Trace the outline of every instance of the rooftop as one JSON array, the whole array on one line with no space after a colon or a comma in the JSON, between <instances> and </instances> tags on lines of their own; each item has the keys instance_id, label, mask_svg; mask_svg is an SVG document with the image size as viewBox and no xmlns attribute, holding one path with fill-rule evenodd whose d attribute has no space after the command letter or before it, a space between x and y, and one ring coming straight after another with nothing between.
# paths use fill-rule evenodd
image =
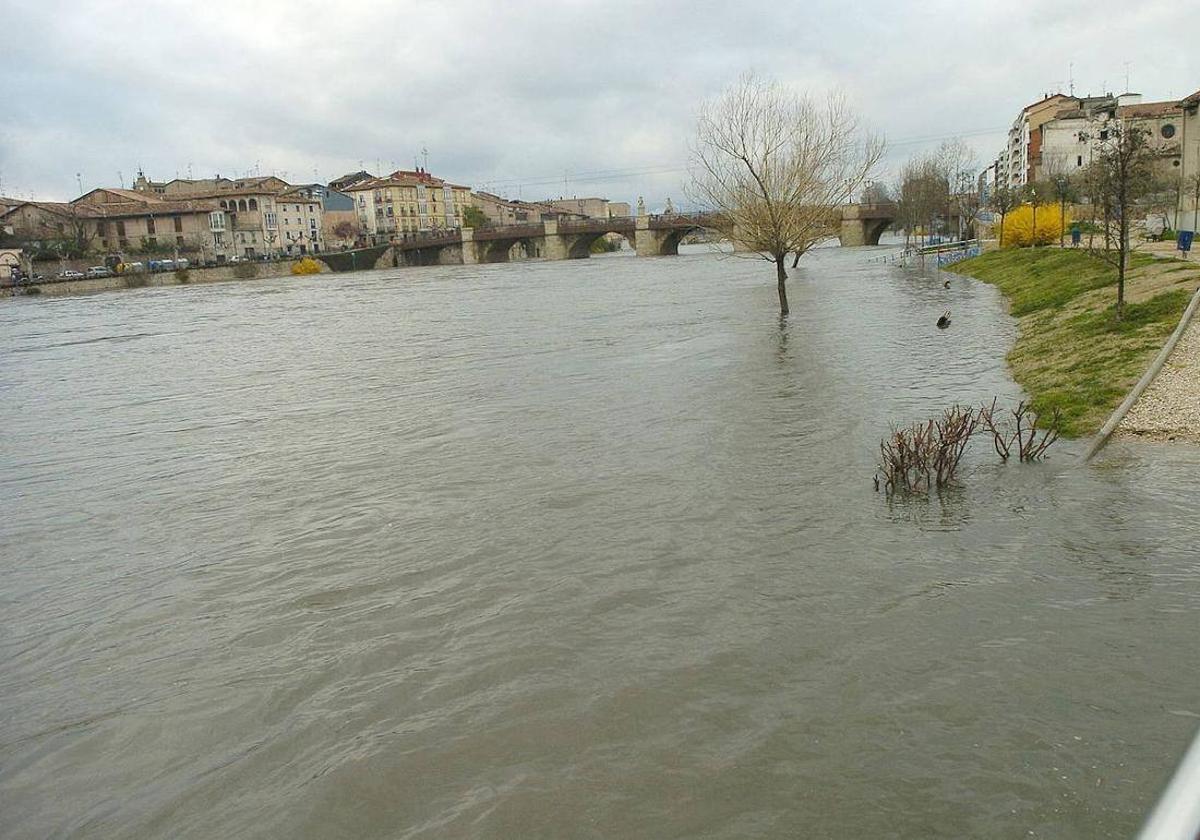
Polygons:
<instances>
[{"instance_id":1,"label":"rooftop","mask_svg":"<svg viewBox=\"0 0 1200 840\"><path fill-rule=\"evenodd\" d=\"M1179 113L1182 106L1180 102L1174 101L1143 103L1121 106L1116 109L1117 115L1122 118L1150 118L1166 116Z\"/></svg>"}]
</instances>

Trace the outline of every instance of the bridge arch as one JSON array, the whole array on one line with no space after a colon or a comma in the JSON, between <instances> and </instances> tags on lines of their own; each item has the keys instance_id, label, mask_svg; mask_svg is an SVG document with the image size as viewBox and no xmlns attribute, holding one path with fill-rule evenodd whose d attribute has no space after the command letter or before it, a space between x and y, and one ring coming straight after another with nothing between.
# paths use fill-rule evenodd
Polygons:
<instances>
[{"instance_id":1,"label":"bridge arch","mask_svg":"<svg viewBox=\"0 0 1200 840\"><path fill-rule=\"evenodd\" d=\"M634 248L635 244L628 231L617 228L610 230L582 233L575 235L568 245L568 256L572 259L581 259L590 257L594 243L612 234L616 234L629 243L630 247Z\"/></svg>"},{"instance_id":2,"label":"bridge arch","mask_svg":"<svg viewBox=\"0 0 1200 840\"><path fill-rule=\"evenodd\" d=\"M478 261L482 263L501 263L508 262L512 259L514 247L520 246L524 253L525 259L540 255L540 250L532 237L518 237L520 238L487 240L477 243L479 257Z\"/></svg>"}]
</instances>

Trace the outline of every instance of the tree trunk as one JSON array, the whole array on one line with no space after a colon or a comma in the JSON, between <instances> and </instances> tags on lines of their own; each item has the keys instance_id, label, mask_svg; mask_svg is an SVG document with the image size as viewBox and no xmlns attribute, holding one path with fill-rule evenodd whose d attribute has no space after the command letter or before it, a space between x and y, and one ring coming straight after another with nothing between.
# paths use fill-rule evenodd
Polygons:
<instances>
[{"instance_id":1,"label":"tree trunk","mask_svg":"<svg viewBox=\"0 0 1200 840\"><path fill-rule=\"evenodd\" d=\"M801 257L803 252L799 250L795 252L794 258L792 264L793 269L797 268L799 260Z\"/></svg>"},{"instance_id":2,"label":"tree trunk","mask_svg":"<svg viewBox=\"0 0 1200 840\"><path fill-rule=\"evenodd\" d=\"M774 256L777 273L777 288L781 311L781 315L785 316L789 314L789 309L786 290L786 286L787 274L785 264L786 254L778 254Z\"/></svg>"},{"instance_id":3,"label":"tree trunk","mask_svg":"<svg viewBox=\"0 0 1200 840\"><path fill-rule=\"evenodd\" d=\"M1120 243L1119 241L1118 284L1117 319L1121 319L1123 315L1125 283L1128 257L1128 219L1127 210L1122 213L1119 229Z\"/></svg>"},{"instance_id":4,"label":"tree trunk","mask_svg":"<svg viewBox=\"0 0 1200 840\"><path fill-rule=\"evenodd\" d=\"M1000 218L1000 223L998 239L998 248L1003 248L1003 237L1004 233L1003 228L1003 222L1006 213L1002 212L999 214Z\"/></svg>"},{"instance_id":5,"label":"tree trunk","mask_svg":"<svg viewBox=\"0 0 1200 840\"><path fill-rule=\"evenodd\" d=\"M1065 198L1060 200L1060 248L1065 248Z\"/></svg>"}]
</instances>

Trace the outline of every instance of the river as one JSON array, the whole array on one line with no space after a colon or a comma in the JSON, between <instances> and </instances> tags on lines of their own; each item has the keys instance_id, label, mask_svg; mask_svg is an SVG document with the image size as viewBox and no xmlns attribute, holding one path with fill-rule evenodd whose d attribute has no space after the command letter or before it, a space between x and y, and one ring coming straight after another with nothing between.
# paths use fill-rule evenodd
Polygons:
<instances>
[{"instance_id":1,"label":"river","mask_svg":"<svg viewBox=\"0 0 1200 840\"><path fill-rule=\"evenodd\" d=\"M879 263L880 249L825 249L809 254L790 282L792 317L781 326L769 265L705 252L654 260L612 254L581 261L395 270L5 302L0 316L0 838L1014 838L1128 838L1138 827L1200 719L1198 449L1115 443L1093 467L1079 465L1080 444L1058 444L1045 464L1000 466L982 447L968 457L961 487L939 499L889 502L871 486L878 441L892 421L914 419L951 402L1020 396L1003 363L1016 329L993 287ZM953 310L952 329L933 328L942 309Z\"/></svg>"}]
</instances>

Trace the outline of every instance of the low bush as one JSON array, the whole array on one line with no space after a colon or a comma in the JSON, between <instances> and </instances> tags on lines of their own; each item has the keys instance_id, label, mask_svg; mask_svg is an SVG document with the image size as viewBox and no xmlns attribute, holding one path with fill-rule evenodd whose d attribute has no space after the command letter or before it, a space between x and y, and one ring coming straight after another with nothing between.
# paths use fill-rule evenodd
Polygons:
<instances>
[{"instance_id":1,"label":"low bush","mask_svg":"<svg viewBox=\"0 0 1200 840\"><path fill-rule=\"evenodd\" d=\"M258 276L259 272L258 264L254 262L237 262L233 268L233 276L238 279L252 279Z\"/></svg>"},{"instance_id":2,"label":"low bush","mask_svg":"<svg viewBox=\"0 0 1200 840\"><path fill-rule=\"evenodd\" d=\"M320 273L321 269L320 265L317 260L310 257L305 257L291 264L291 273L294 275L311 275Z\"/></svg>"},{"instance_id":3,"label":"low bush","mask_svg":"<svg viewBox=\"0 0 1200 840\"><path fill-rule=\"evenodd\" d=\"M1070 219L1063 217L1060 207L1056 205L1039 205L1036 209L1036 232L1034 228L1034 207L1030 205L1022 205L1005 215L1003 221L1003 241L1006 246L1020 247L1058 243L1066 226L1070 224Z\"/></svg>"}]
</instances>

